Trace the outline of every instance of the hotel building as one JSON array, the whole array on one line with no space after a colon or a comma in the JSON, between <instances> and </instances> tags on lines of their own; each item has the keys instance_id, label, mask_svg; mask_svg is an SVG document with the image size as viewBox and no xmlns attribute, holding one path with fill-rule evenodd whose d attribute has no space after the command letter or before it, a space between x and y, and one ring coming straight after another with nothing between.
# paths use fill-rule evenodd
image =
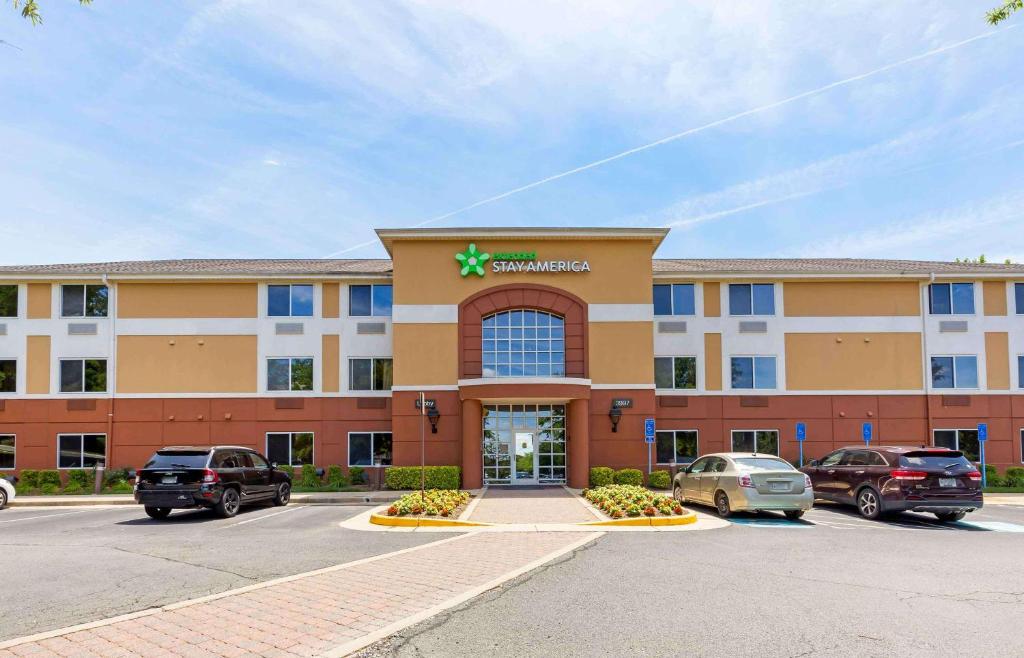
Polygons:
<instances>
[{"instance_id":1,"label":"hotel building","mask_svg":"<svg viewBox=\"0 0 1024 658\"><path fill-rule=\"evenodd\" d=\"M585 486L590 466L653 468L666 468L709 452L755 449L797 459L797 423L805 428L804 454L810 458L869 437L873 443L950 446L977 458L979 423L987 425L986 460L1001 467L1021 464L1024 427L1024 265L845 259L654 259L666 229L461 228L377 231L391 260L185 260L0 267L0 470L140 466L155 449L174 444L235 444L255 447L278 463L379 467L419 464L421 428L425 428L426 462L462 466L464 485L550 483ZM655 443L645 442L646 418L656 419Z\"/></svg>"}]
</instances>

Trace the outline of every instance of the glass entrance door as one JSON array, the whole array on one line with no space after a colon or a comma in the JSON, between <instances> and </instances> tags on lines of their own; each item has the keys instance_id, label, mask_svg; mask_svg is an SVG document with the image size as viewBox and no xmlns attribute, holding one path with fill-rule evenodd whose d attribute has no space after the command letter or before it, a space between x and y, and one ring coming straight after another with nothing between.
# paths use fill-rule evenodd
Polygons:
<instances>
[{"instance_id":1,"label":"glass entrance door","mask_svg":"<svg viewBox=\"0 0 1024 658\"><path fill-rule=\"evenodd\" d=\"M565 404L535 405L508 405L485 405L483 409L483 475L485 484L560 484L566 481L565 426Z\"/></svg>"}]
</instances>

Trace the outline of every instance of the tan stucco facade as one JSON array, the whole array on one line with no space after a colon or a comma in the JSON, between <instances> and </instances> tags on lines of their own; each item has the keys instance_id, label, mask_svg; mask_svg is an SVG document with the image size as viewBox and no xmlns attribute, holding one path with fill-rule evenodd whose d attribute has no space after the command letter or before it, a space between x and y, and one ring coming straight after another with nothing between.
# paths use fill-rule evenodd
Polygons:
<instances>
[{"instance_id":1,"label":"tan stucco facade","mask_svg":"<svg viewBox=\"0 0 1024 658\"><path fill-rule=\"evenodd\" d=\"M117 379L119 393L257 393L257 337L248 335L214 336L206 335L166 336L121 336L118 341L117 360Z\"/></svg>"},{"instance_id":2,"label":"tan stucco facade","mask_svg":"<svg viewBox=\"0 0 1024 658\"><path fill-rule=\"evenodd\" d=\"M174 283L120 283L117 290L118 298L118 318L256 318L257 314L258 285L254 283L223 283L207 282L199 283L178 282Z\"/></svg>"},{"instance_id":3,"label":"tan stucco facade","mask_svg":"<svg viewBox=\"0 0 1024 658\"><path fill-rule=\"evenodd\" d=\"M919 333L790 333L785 336L786 385L789 390L799 391L832 390L913 390L922 388L921 337Z\"/></svg>"},{"instance_id":4,"label":"tan stucco facade","mask_svg":"<svg viewBox=\"0 0 1024 658\"><path fill-rule=\"evenodd\" d=\"M784 313L788 317L916 316L920 314L920 284L913 281L898 282L886 281L832 281L828 282L785 282L784 287Z\"/></svg>"}]
</instances>

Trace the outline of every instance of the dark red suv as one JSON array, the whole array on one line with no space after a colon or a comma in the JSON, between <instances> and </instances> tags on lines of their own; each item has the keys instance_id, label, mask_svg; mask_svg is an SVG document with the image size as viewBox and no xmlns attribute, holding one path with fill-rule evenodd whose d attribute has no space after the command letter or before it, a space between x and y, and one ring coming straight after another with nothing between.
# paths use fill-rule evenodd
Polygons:
<instances>
[{"instance_id":1,"label":"dark red suv","mask_svg":"<svg viewBox=\"0 0 1024 658\"><path fill-rule=\"evenodd\" d=\"M983 505L981 474L962 452L943 448L919 448L895 446L858 446L839 449L818 460L813 460L800 470L810 476L815 498L855 505L865 518L875 519L885 513L908 511L933 513L943 522L957 521Z\"/></svg>"}]
</instances>

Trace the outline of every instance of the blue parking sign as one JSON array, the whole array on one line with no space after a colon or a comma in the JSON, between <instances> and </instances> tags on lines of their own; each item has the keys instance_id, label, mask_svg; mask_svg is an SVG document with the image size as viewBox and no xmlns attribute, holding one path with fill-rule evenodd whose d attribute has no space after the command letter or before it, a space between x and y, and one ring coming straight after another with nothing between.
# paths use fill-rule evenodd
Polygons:
<instances>
[{"instance_id":1,"label":"blue parking sign","mask_svg":"<svg viewBox=\"0 0 1024 658\"><path fill-rule=\"evenodd\" d=\"M802 442L806 440L806 424L802 422L798 422L796 425L796 439L798 442Z\"/></svg>"},{"instance_id":2,"label":"blue parking sign","mask_svg":"<svg viewBox=\"0 0 1024 658\"><path fill-rule=\"evenodd\" d=\"M873 428L871 422L864 422L862 428L862 436L865 443L869 443L872 439Z\"/></svg>"},{"instance_id":3,"label":"blue parking sign","mask_svg":"<svg viewBox=\"0 0 1024 658\"><path fill-rule=\"evenodd\" d=\"M650 444L655 442L655 433L656 427L654 418L646 418L644 423L645 433L645 442Z\"/></svg>"},{"instance_id":4,"label":"blue parking sign","mask_svg":"<svg viewBox=\"0 0 1024 658\"><path fill-rule=\"evenodd\" d=\"M978 439L979 442L987 441L987 423L979 423L977 427Z\"/></svg>"}]
</instances>

